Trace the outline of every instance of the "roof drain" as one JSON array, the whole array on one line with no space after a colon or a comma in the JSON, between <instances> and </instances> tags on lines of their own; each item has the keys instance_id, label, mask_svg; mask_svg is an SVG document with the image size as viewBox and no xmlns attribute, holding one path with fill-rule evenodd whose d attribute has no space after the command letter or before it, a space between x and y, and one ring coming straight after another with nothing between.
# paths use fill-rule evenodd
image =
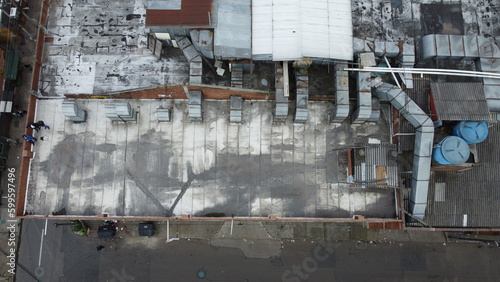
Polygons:
<instances>
[{"instance_id":1,"label":"roof drain","mask_svg":"<svg viewBox=\"0 0 500 282\"><path fill-rule=\"evenodd\" d=\"M434 125L430 118L403 90L398 87L388 83L382 83L379 87L375 89L375 95L380 99L389 101L416 129L412 179L411 184L410 212L416 218L421 220L424 219L427 202L427 197L429 185L434 132Z\"/></svg>"}]
</instances>

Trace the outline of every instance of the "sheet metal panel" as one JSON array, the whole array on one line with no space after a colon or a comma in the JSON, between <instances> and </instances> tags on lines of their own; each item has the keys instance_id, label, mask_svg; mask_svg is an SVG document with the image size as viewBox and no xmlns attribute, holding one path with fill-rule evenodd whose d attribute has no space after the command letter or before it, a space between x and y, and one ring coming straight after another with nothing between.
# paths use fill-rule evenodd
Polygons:
<instances>
[{"instance_id":1,"label":"sheet metal panel","mask_svg":"<svg viewBox=\"0 0 500 282\"><path fill-rule=\"evenodd\" d=\"M251 34L251 0L240 0L236 2L229 0L219 0L217 10L217 26L214 30L214 53L217 58L225 59L236 58L251 58L252 53Z\"/></svg>"},{"instance_id":2,"label":"sheet metal panel","mask_svg":"<svg viewBox=\"0 0 500 282\"><path fill-rule=\"evenodd\" d=\"M295 122L303 122L307 121L308 113L307 104L308 106L308 95L301 94L297 94L296 97L296 105Z\"/></svg>"},{"instance_id":3,"label":"sheet metal panel","mask_svg":"<svg viewBox=\"0 0 500 282\"><path fill-rule=\"evenodd\" d=\"M493 50L492 41L488 38L486 38L482 36L477 36L478 46L479 56L485 58L492 58L493 56Z\"/></svg>"},{"instance_id":4,"label":"sheet metal panel","mask_svg":"<svg viewBox=\"0 0 500 282\"><path fill-rule=\"evenodd\" d=\"M158 122L170 122L171 120L171 113L170 109L160 108L158 108L156 112Z\"/></svg>"},{"instance_id":5,"label":"sheet metal panel","mask_svg":"<svg viewBox=\"0 0 500 282\"><path fill-rule=\"evenodd\" d=\"M463 36L464 47L465 57L467 59L475 59L480 56L479 55L478 47L477 36Z\"/></svg>"},{"instance_id":6,"label":"sheet metal panel","mask_svg":"<svg viewBox=\"0 0 500 282\"><path fill-rule=\"evenodd\" d=\"M461 59L465 57L465 51L463 39L463 36L459 35L449 35L451 54L450 59Z\"/></svg>"},{"instance_id":7,"label":"sheet metal panel","mask_svg":"<svg viewBox=\"0 0 500 282\"><path fill-rule=\"evenodd\" d=\"M436 43L437 59L448 59L451 55L449 35L437 34L435 35L436 39Z\"/></svg>"},{"instance_id":8,"label":"sheet metal panel","mask_svg":"<svg viewBox=\"0 0 500 282\"><path fill-rule=\"evenodd\" d=\"M423 60L432 59L436 57L437 55L436 43L436 39L434 34L430 34L422 37L422 58Z\"/></svg>"},{"instance_id":9,"label":"sheet metal panel","mask_svg":"<svg viewBox=\"0 0 500 282\"><path fill-rule=\"evenodd\" d=\"M380 118L381 114L381 111L379 99L375 97L372 97L372 112L370 118L366 121L369 122L378 122Z\"/></svg>"},{"instance_id":10,"label":"sheet metal panel","mask_svg":"<svg viewBox=\"0 0 500 282\"><path fill-rule=\"evenodd\" d=\"M238 123L242 121L242 103L243 101L242 96L231 96L230 99L230 114L229 116L230 122L236 122Z\"/></svg>"}]
</instances>

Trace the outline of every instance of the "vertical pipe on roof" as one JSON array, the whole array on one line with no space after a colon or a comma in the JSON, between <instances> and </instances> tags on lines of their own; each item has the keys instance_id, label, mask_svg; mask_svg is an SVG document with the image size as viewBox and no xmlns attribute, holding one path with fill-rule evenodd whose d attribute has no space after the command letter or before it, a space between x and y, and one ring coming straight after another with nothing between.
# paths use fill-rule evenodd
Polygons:
<instances>
[{"instance_id":1,"label":"vertical pipe on roof","mask_svg":"<svg viewBox=\"0 0 500 282\"><path fill-rule=\"evenodd\" d=\"M430 118L414 101L410 99L406 93L396 86L386 83L382 83L375 91L376 96L381 99L389 101L416 129L413 165L413 169L411 185L410 210L414 217L420 220L424 218L427 202L427 197L429 185L434 131L434 125Z\"/></svg>"}]
</instances>

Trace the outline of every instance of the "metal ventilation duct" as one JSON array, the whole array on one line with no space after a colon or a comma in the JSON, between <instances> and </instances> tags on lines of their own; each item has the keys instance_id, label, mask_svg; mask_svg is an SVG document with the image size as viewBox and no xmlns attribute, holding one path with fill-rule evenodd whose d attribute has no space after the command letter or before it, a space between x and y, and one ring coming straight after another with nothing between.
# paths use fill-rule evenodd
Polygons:
<instances>
[{"instance_id":1,"label":"metal ventilation duct","mask_svg":"<svg viewBox=\"0 0 500 282\"><path fill-rule=\"evenodd\" d=\"M195 122L199 122L203 121L202 114L202 92L200 91L190 91L189 93L188 106L189 118L190 116L191 121Z\"/></svg>"},{"instance_id":2,"label":"metal ventilation duct","mask_svg":"<svg viewBox=\"0 0 500 282\"><path fill-rule=\"evenodd\" d=\"M62 110L65 117L74 122L85 122L87 116L86 111L82 110L74 101L63 101L62 106Z\"/></svg>"},{"instance_id":3,"label":"metal ventilation duct","mask_svg":"<svg viewBox=\"0 0 500 282\"><path fill-rule=\"evenodd\" d=\"M416 129L414 154L413 163L412 183L410 203L410 211L416 219L424 219L427 202L427 197L429 185L434 132L434 126L432 121L428 115L403 91L399 88L393 85L386 83L382 83L375 91L376 96L380 99L389 101Z\"/></svg>"},{"instance_id":4,"label":"metal ventilation duct","mask_svg":"<svg viewBox=\"0 0 500 282\"><path fill-rule=\"evenodd\" d=\"M432 34L422 37L422 60L433 59L456 59L475 60L476 64L476 70L483 72L491 72L495 73L500 72L500 49L493 40L480 36L465 36L437 34ZM500 80L495 78L483 78L484 90L484 94L486 98L489 109L495 112L500 112Z\"/></svg>"},{"instance_id":5,"label":"metal ventilation duct","mask_svg":"<svg viewBox=\"0 0 500 282\"><path fill-rule=\"evenodd\" d=\"M162 108L158 108L156 112L158 122L170 122L171 120L171 111L170 109Z\"/></svg>"},{"instance_id":6,"label":"metal ventilation duct","mask_svg":"<svg viewBox=\"0 0 500 282\"><path fill-rule=\"evenodd\" d=\"M348 66L346 62L340 62L335 64L334 81L335 79L335 107L332 112L330 122L342 123L348 116L350 111L349 100L349 81L348 72L344 70Z\"/></svg>"},{"instance_id":7,"label":"metal ventilation duct","mask_svg":"<svg viewBox=\"0 0 500 282\"><path fill-rule=\"evenodd\" d=\"M105 114L110 120L115 121L121 121L125 122L130 121L137 121L137 112L133 109L131 107L129 103L124 102L120 102L118 103L105 105Z\"/></svg>"},{"instance_id":8,"label":"metal ventilation duct","mask_svg":"<svg viewBox=\"0 0 500 282\"><path fill-rule=\"evenodd\" d=\"M279 62L275 64L275 105L274 122L283 122L286 120L288 113L288 98L285 94L284 72L282 63ZM283 64L287 64L284 61Z\"/></svg>"},{"instance_id":9,"label":"metal ventilation duct","mask_svg":"<svg viewBox=\"0 0 500 282\"><path fill-rule=\"evenodd\" d=\"M371 117L372 111L372 104L371 81L371 73L367 72L357 72L357 87L358 92L357 101L358 105L352 116L352 124L360 124L365 122Z\"/></svg>"},{"instance_id":10,"label":"metal ventilation duct","mask_svg":"<svg viewBox=\"0 0 500 282\"><path fill-rule=\"evenodd\" d=\"M192 44L188 37L178 37L177 35L176 40L179 47L183 52L184 55L190 64L190 75L189 82L193 84L202 84L202 59L199 53Z\"/></svg>"},{"instance_id":11,"label":"metal ventilation duct","mask_svg":"<svg viewBox=\"0 0 500 282\"><path fill-rule=\"evenodd\" d=\"M242 105L243 99L242 101L242 96L236 96L234 95L230 97L230 112L229 116L230 122L239 123L241 123L242 119Z\"/></svg>"},{"instance_id":12,"label":"metal ventilation duct","mask_svg":"<svg viewBox=\"0 0 500 282\"><path fill-rule=\"evenodd\" d=\"M309 87L308 74L307 72L303 73L299 72L296 72L296 109L294 122L299 123L306 123L308 116L308 99L309 95L308 88Z\"/></svg>"}]
</instances>

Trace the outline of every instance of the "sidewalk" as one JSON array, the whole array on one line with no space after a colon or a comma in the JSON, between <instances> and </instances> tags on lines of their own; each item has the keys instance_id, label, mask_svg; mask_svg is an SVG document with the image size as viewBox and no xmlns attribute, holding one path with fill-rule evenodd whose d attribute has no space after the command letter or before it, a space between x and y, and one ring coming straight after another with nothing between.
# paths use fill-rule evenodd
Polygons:
<instances>
[{"instance_id":1,"label":"sidewalk","mask_svg":"<svg viewBox=\"0 0 500 282\"><path fill-rule=\"evenodd\" d=\"M147 241L149 245L160 245L168 243L173 240L208 240L213 247L226 247L240 249L247 258L267 258L279 254L280 250L285 242L328 242L333 243L340 242L358 242L362 244L389 244L410 242L431 243L448 243L444 232L394 230L368 229L363 223L351 222L280 222L240 221L236 218L232 221L184 221L180 220L158 221L153 222L156 229L155 235L149 238L139 237L138 232L138 224L143 221L133 220L119 220L116 225L117 233L113 239L98 239L97 231L103 220L84 221L85 225L90 228L89 240L96 240L108 249L114 249ZM69 223L69 220L50 220L48 224L61 223Z\"/></svg>"},{"instance_id":2,"label":"sidewalk","mask_svg":"<svg viewBox=\"0 0 500 282\"><path fill-rule=\"evenodd\" d=\"M2 135L11 139L17 140L17 144L10 142L9 155L6 164L8 170L2 173L0 179L2 194L0 212L0 235L4 238L14 238L14 241L5 240L0 240L0 250L5 254L0 256L0 278L12 279L12 274L8 272L11 268L8 264L6 256L11 254L11 248L18 250L21 226L21 220L16 219L9 208L9 197L17 200L7 189L15 187L17 193L23 149L23 140L22 136L25 132L28 121L26 116L21 118L15 118L11 114L3 113L0 120L0 124L2 128ZM33 67L35 63L36 41L38 34L38 28L21 14L19 24L24 27L24 31L19 29L18 39L16 43L13 47L20 55L18 78L20 85L16 86L13 104L24 110L28 110L28 103L31 93L31 89L33 73ZM28 16L36 20L40 18L42 1L30 1L29 9L22 9ZM30 35L34 40L29 39ZM30 65L30 67L25 67L25 65ZM10 231L14 231L13 235ZM9 175L9 168L11 172Z\"/></svg>"}]
</instances>

